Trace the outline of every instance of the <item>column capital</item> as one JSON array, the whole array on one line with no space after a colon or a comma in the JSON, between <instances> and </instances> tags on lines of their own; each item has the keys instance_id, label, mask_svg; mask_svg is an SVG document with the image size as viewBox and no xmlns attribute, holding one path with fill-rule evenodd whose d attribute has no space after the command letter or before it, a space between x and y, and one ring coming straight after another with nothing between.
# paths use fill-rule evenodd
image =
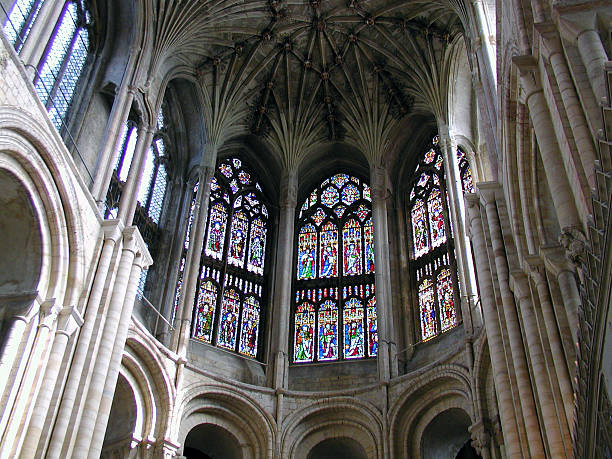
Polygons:
<instances>
[{"instance_id":1,"label":"column capital","mask_svg":"<svg viewBox=\"0 0 612 459\"><path fill-rule=\"evenodd\" d=\"M539 72L537 60L533 55L512 56L512 61L519 71L521 85L525 93L524 99L526 104L533 94L540 92L543 90L539 80Z\"/></svg>"},{"instance_id":2,"label":"column capital","mask_svg":"<svg viewBox=\"0 0 612 459\"><path fill-rule=\"evenodd\" d=\"M295 208L297 204L298 179L296 170L292 169L283 171L280 182L280 206L284 208Z\"/></svg>"},{"instance_id":3,"label":"column capital","mask_svg":"<svg viewBox=\"0 0 612 459\"><path fill-rule=\"evenodd\" d=\"M544 45L545 46L540 48L542 55L549 59L553 55L562 53L562 46L559 33L556 26L553 22L547 21L534 24L534 28L541 38Z\"/></svg>"},{"instance_id":4,"label":"column capital","mask_svg":"<svg viewBox=\"0 0 612 459\"><path fill-rule=\"evenodd\" d=\"M111 240L116 244L122 235L124 230L124 226L123 222L119 219L111 219L109 220L105 220L101 223L103 234L104 240Z\"/></svg>"},{"instance_id":5,"label":"column capital","mask_svg":"<svg viewBox=\"0 0 612 459\"><path fill-rule=\"evenodd\" d=\"M140 258L138 261L138 265L144 269L151 265L153 261L146 244L139 230L136 226L129 226L124 231L124 250L131 251L135 254L135 258Z\"/></svg>"},{"instance_id":6,"label":"column capital","mask_svg":"<svg viewBox=\"0 0 612 459\"><path fill-rule=\"evenodd\" d=\"M488 204L496 203L497 199L497 193L501 191L501 185L497 182L479 182L477 185L478 194L480 195L480 199L484 206Z\"/></svg>"},{"instance_id":7,"label":"column capital","mask_svg":"<svg viewBox=\"0 0 612 459\"><path fill-rule=\"evenodd\" d=\"M476 450L478 454L482 456L484 451L488 450L491 435L490 434L490 427L488 426L489 422L484 419L480 419L479 421L471 425L468 429L471 435L472 445Z\"/></svg>"},{"instance_id":8,"label":"column capital","mask_svg":"<svg viewBox=\"0 0 612 459\"><path fill-rule=\"evenodd\" d=\"M71 336L75 331L83 325L84 321L83 317L79 312L76 306L72 305L63 307L59 312L58 317L58 322L57 333L64 334L67 336Z\"/></svg>"}]
</instances>

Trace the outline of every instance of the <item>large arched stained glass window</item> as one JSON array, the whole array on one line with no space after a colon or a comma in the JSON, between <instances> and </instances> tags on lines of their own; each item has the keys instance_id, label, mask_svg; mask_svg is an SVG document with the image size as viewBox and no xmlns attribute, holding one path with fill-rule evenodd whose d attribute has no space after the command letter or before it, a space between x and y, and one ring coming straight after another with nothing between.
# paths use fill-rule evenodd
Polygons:
<instances>
[{"instance_id":1,"label":"large arched stained glass window","mask_svg":"<svg viewBox=\"0 0 612 459\"><path fill-rule=\"evenodd\" d=\"M266 247L268 232L268 211L264 202L261 188L247 167L237 158L229 158L221 161L217 171L211 182L208 220L202 253L197 295L195 299L192 335L194 339L253 358L258 357L262 311Z\"/></svg>"},{"instance_id":2,"label":"large arched stained glass window","mask_svg":"<svg viewBox=\"0 0 612 459\"><path fill-rule=\"evenodd\" d=\"M292 346L294 363L321 362L376 357L378 346L377 322L374 277L374 247L370 190L369 186L357 178L344 174L337 174L322 182L305 200L301 208L297 227L296 280Z\"/></svg>"},{"instance_id":3,"label":"large arched stained glass window","mask_svg":"<svg viewBox=\"0 0 612 459\"><path fill-rule=\"evenodd\" d=\"M416 287L420 334L422 341L426 341L454 327L457 323L457 303L458 293L451 225L449 220L448 201L445 184L443 159L438 147L438 140L436 136L431 147L420 159L415 171L409 197L409 216L411 232L412 254L411 269ZM461 176L468 179L464 169Z\"/></svg>"}]
</instances>

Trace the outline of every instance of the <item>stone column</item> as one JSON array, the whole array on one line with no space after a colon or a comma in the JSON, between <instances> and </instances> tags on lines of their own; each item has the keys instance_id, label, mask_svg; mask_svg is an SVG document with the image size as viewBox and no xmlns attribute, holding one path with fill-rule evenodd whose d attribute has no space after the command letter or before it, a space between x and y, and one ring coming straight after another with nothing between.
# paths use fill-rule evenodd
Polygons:
<instances>
[{"instance_id":1,"label":"stone column","mask_svg":"<svg viewBox=\"0 0 612 459\"><path fill-rule=\"evenodd\" d=\"M375 277L379 347L377 360L378 362L379 380L386 383L398 374L397 365L396 346L393 329L391 288L390 283L389 243L388 239L386 170L382 167L372 166L370 171L372 198L372 208L374 239Z\"/></svg>"},{"instance_id":2,"label":"stone column","mask_svg":"<svg viewBox=\"0 0 612 459\"><path fill-rule=\"evenodd\" d=\"M553 23L539 23L534 25L542 38L545 46L541 48L549 60L555 77L576 145L580 146L579 156L584 173L591 188L595 186L594 169L594 162L596 155L592 137L566 61L563 52L563 48L556 27ZM601 72L603 76L603 66Z\"/></svg>"},{"instance_id":3,"label":"stone column","mask_svg":"<svg viewBox=\"0 0 612 459\"><path fill-rule=\"evenodd\" d=\"M125 297L119 321L115 324L117 331L111 356L110 363L99 407L97 411L97 418L89 450L88 458L97 459L100 455L112 404L128 332L140 277L142 270L147 268L153 261L139 232L136 227L130 227L125 231L131 231L130 237L137 254L131 269Z\"/></svg>"},{"instance_id":4,"label":"stone column","mask_svg":"<svg viewBox=\"0 0 612 459\"><path fill-rule=\"evenodd\" d=\"M280 187L280 200L278 234L278 240L276 254L274 295L272 335L273 375L273 385L275 389L287 388L287 374L289 361L288 348L288 341L292 335L289 331L292 301L293 252L295 231L295 210L297 203L297 193L298 187L297 170L283 171Z\"/></svg>"},{"instance_id":5,"label":"stone column","mask_svg":"<svg viewBox=\"0 0 612 459\"><path fill-rule=\"evenodd\" d=\"M476 302L476 286L474 270L471 255L471 247L465 231L465 213L462 184L457 159L457 144L450 134L446 125L439 128L441 146L443 151L445 168L446 184L450 207L449 211L454 233L453 238L455 245L455 252L458 268L458 276L460 281L461 299L461 311L457 311L463 318L466 335L471 336L473 332L472 308Z\"/></svg>"},{"instance_id":6,"label":"stone column","mask_svg":"<svg viewBox=\"0 0 612 459\"><path fill-rule=\"evenodd\" d=\"M77 427L77 433L74 448L67 453L88 451L92 438L107 376L108 376L112 353L120 324L121 314L131 276L132 267L137 251L137 238L135 234L139 232L135 226L124 229L123 236L123 245L116 275L112 287L112 296L107 310L96 359L93 366L90 384L86 391L85 401L80 422Z\"/></svg>"},{"instance_id":7,"label":"stone column","mask_svg":"<svg viewBox=\"0 0 612 459\"><path fill-rule=\"evenodd\" d=\"M509 458L523 458L519 435L517 430L516 417L512 395L500 325L498 319L497 307L489 264L488 252L483 230L483 225L478 197L474 194L468 194L466 198L469 214L470 232L474 248L474 254L479 275L480 296L482 304L486 332L493 373L493 377L497 395L504 441L506 451Z\"/></svg>"},{"instance_id":8,"label":"stone column","mask_svg":"<svg viewBox=\"0 0 612 459\"><path fill-rule=\"evenodd\" d=\"M509 286L509 271L507 263L505 247L499 218L497 210L495 192L500 188L498 184L492 183L485 184L481 183L478 187L485 206L487 220L491 239L492 251L497 274L498 282L510 347L517 383L520 401L523 413L525 428L527 435L531 457L545 457L534 399L520 326L514 299Z\"/></svg>"},{"instance_id":9,"label":"stone column","mask_svg":"<svg viewBox=\"0 0 612 459\"><path fill-rule=\"evenodd\" d=\"M572 335L573 343L576 347L578 344L578 328L579 320L578 311L582 303L576 280L575 273L567 267L566 269L561 269L557 275L558 282L566 312Z\"/></svg>"},{"instance_id":10,"label":"stone column","mask_svg":"<svg viewBox=\"0 0 612 459\"><path fill-rule=\"evenodd\" d=\"M88 352L98 315L116 245L123 232L123 224L118 220L107 220L102 223L104 234L104 241L90 293L85 312L84 324L80 332L68 374L66 385L62 394L60 404L47 453L39 451L43 456L52 457L61 457L64 444L66 438L81 382L85 376L84 371L88 356Z\"/></svg>"},{"instance_id":11,"label":"stone column","mask_svg":"<svg viewBox=\"0 0 612 459\"><path fill-rule=\"evenodd\" d=\"M65 6L65 2L61 1L44 1L32 26L25 42L19 53L24 65L37 68L47 46L43 46L48 43L52 37L54 31L61 14Z\"/></svg>"},{"instance_id":12,"label":"stone column","mask_svg":"<svg viewBox=\"0 0 612 459\"><path fill-rule=\"evenodd\" d=\"M138 128L137 142L135 146L133 158L130 168L127 181L122 193L119 205L118 218L122 220L127 227L132 224L134 215L136 208L139 190L141 185L143 173L149 151L153 138L155 132L153 127L141 123Z\"/></svg>"},{"instance_id":13,"label":"stone column","mask_svg":"<svg viewBox=\"0 0 612 459\"><path fill-rule=\"evenodd\" d=\"M526 94L525 99L529 109L529 114L531 118L542 160L545 166L545 174L559 222L562 230L570 228L582 228L575 201L568 179L568 175L562 157L559 153L559 147L555 137L555 133L548 109L547 103L537 76L537 65L533 56L518 56L513 58L513 62L519 67L521 84Z\"/></svg>"},{"instance_id":14,"label":"stone column","mask_svg":"<svg viewBox=\"0 0 612 459\"><path fill-rule=\"evenodd\" d=\"M531 293L528 279L522 271L512 273L511 276L514 281L514 290L522 319L524 334L531 364L534 383L538 396L537 400L540 408L541 416L546 434L545 439L549 447L548 453L553 457L564 457L567 451L571 450L571 440L565 446L561 425L563 421L557 414L555 400L549 378L547 362L545 358L533 304L531 300Z\"/></svg>"},{"instance_id":15,"label":"stone column","mask_svg":"<svg viewBox=\"0 0 612 459\"><path fill-rule=\"evenodd\" d=\"M83 325L83 320L75 307L64 307L59 313L57 328L43 378L40 390L37 398L20 453L22 457L34 457L37 449L58 377L69 338L79 327Z\"/></svg>"},{"instance_id":16,"label":"stone column","mask_svg":"<svg viewBox=\"0 0 612 459\"><path fill-rule=\"evenodd\" d=\"M102 144L99 151L94 181L91 187L91 192L98 205L99 209L103 209L107 191L111 180L113 169L113 160L122 143L121 130L126 121L127 121L136 92L136 88L128 85L127 71L123 81L114 100Z\"/></svg>"},{"instance_id":17,"label":"stone column","mask_svg":"<svg viewBox=\"0 0 612 459\"><path fill-rule=\"evenodd\" d=\"M575 406L574 407L573 391L566 359L551 299L549 292L548 283L545 274L545 268L540 264L539 259L529 260L530 275L534 282L546 330L546 334L549 342L556 375L564 405L566 419L565 426L571 425Z\"/></svg>"},{"instance_id":18,"label":"stone column","mask_svg":"<svg viewBox=\"0 0 612 459\"><path fill-rule=\"evenodd\" d=\"M414 331L415 317L413 299L411 294L410 281L408 242L406 241L408 230L406 227L406 218L405 211L406 205L401 197L396 210L399 249L400 271L400 292L405 316L403 317L404 333L404 349L398 352L398 359L409 360L412 358L417 338Z\"/></svg>"},{"instance_id":19,"label":"stone column","mask_svg":"<svg viewBox=\"0 0 612 459\"><path fill-rule=\"evenodd\" d=\"M200 167L199 176L199 183L194 211L194 223L191 228L190 243L186 258L184 277L184 289L179 302L176 320L174 324L174 333L172 341L172 349L182 357L185 356L191 332L191 314L196 294L196 287L199 274L199 262L204 242L210 194L210 183L215 171L216 155L217 149L211 146L203 156L203 163Z\"/></svg>"}]
</instances>

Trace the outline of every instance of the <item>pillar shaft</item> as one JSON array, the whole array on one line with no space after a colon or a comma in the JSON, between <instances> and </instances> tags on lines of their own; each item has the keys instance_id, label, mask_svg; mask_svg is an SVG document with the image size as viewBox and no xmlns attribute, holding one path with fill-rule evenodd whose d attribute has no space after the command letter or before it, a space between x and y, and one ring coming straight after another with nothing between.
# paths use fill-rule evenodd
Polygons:
<instances>
[{"instance_id":1,"label":"pillar shaft","mask_svg":"<svg viewBox=\"0 0 612 459\"><path fill-rule=\"evenodd\" d=\"M602 103L607 101L607 94L604 69L605 62L609 60L598 32L594 29L588 29L580 33L577 38L577 46L587 73L592 89L598 102Z\"/></svg>"},{"instance_id":2,"label":"pillar shaft","mask_svg":"<svg viewBox=\"0 0 612 459\"><path fill-rule=\"evenodd\" d=\"M287 373L289 360L288 351L288 340L291 335L289 329L292 300L291 296L293 269L293 248L295 229L295 210L297 202L297 193L298 183L296 171L286 171L281 180L281 194L277 249L276 254L273 319L273 351L274 359L273 388L287 388Z\"/></svg>"},{"instance_id":3,"label":"pillar shaft","mask_svg":"<svg viewBox=\"0 0 612 459\"><path fill-rule=\"evenodd\" d=\"M45 46L40 46L49 42L52 36L57 23L64 8L65 2L59 1L44 1L39 11L36 19L20 52L20 56L25 65L30 65L37 68L45 50Z\"/></svg>"},{"instance_id":4,"label":"pillar shaft","mask_svg":"<svg viewBox=\"0 0 612 459\"><path fill-rule=\"evenodd\" d=\"M467 198L470 221L470 229L474 250L474 254L479 275L479 285L488 345L493 373L493 377L497 395L504 441L506 451L509 458L523 458L516 421L516 415L514 407L500 325L498 319L497 309L483 227L478 199L474 194Z\"/></svg>"}]
</instances>

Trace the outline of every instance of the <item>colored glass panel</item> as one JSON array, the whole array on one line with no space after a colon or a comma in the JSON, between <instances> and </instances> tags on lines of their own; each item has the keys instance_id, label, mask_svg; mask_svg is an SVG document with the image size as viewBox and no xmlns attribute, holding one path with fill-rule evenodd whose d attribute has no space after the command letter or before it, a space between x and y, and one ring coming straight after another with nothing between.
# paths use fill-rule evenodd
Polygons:
<instances>
[{"instance_id":1,"label":"colored glass panel","mask_svg":"<svg viewBox=\"0 0 612 459\"><path fill-rule=\"evenodd\" d=\"M231 178L233 174L233 171L230 165L226 164L221 164L219 167L220 172L227 178Z\"/></svg>"},{"instance_id":2,"label":"colored glass panel","mask_svg":"<svg viewBox=\"0 0 612 459\"><path fill-rule=\"evenodd\" d=\"M321 203L331 208L339 202L339 193L337 189L332 186L330 186L323 190L321 197Z\"/></svg>"},{"instance_id":3,"label":"colored glass panel","mask_svg":"<svg viewBox=\"0 0 612 459\"><path fill-rule=\"evenodd\" d=\"M248 231L248 218L243 211L239 210L234 213L232 221L229 251L228 260L230 264L239 267L243 267L246 253L246 246Z\"/></svg>"},{"instance_id":4,"label":"colored glass panel","mask_svg":"<svg viewBox=\"0 0 612 459\"><path fill-rule=\"evenodd\" d=\"M238 176L241 184L246 185L250 183L251 179L250 180L250 176L247 172L243 171L240 171Z\"/></svg>"},{"instance_id":5,"label":"colored glass panel","mask_svg":"<svg viewBox=\"0 0 612 459\"><path fill-rule=\"evenodd\" d=\"M351 183L343 188L342 193L342 202L348 206L349 206L359 199L360 195L358 187Z\"/></svg>"},{"instance_id":6,"label":"colored glass panel","mask_svg":"<svg viewBox=\"0 0 612 459\"><path fill-rule=\"evenodd\" d=\"M368 185L364 183L363 186L363 198L369 201L371 201L371 189Z\"/></svg>"},{"instance_id":7,"label":"colored glass panel","mask_svg":"<svg viewBox=\"0 0 612 459\"><path fill-rule=\"evenodd\" d=\"M418 187L424 187L427 183L428 182L430 177L428 174L424 173L422 173L417 184Z\"/></svg>"},{"instance_id":8,"label":"colored glass panel","mask_svg":"<svg viewBox=\"0 0 612 459\"><path fill-rule=\"evenodd\" d=\"M331 300L327 300L320 305L318 315L318 360L323 361L336 360L338 357L338 311L335 303Z\"/></svg>"},{"instance_id":9,"label":"colored glass panel","mask_svg":"<svg viewBox=\"0 0 612 459\"><path fill-rule=\"evenodd\" d=\"M429 246L427 225L425 213L425 208L422 200L418 199L414 205L411 214L415 258L418 258L429 251Z\"/></svg>"},{"instance_id":10,"label":"colored glass panel","mask_svg":"<svg viewBox=\"0 0 612 459\"><path fill-rule=\"evenodd\" d=\"M343 188L341 187L349 181L349 176L346 174L337 174L331 178L331 182L339 188Z\"/></svg>"},{"instance_id":11,"label":"colored glass panel","mask_svg":"<svg viewBox=\"0 0 612 459\"><path fill-rule=\"evenodd\" d=\"M315 227L310 224L303 226L299 233L298 248L298 268L297 266L298 275L297 276L298 280L307 279L312 279L316 278L316 255L317 235Z\"/></svg>"},{"instance_id":12,"label":"colored glass panel","mask_svg":"<svg viewBox=\"0 0 612 459\"><path fill-rule=\"evenodd\" d=\"M365 268L364 272L367 274L373 273L375 272L374 251L374 239L372 219L369 219L364 226L364 241L365 263Z\"/></svg>"},{"instance_id":13,"label":"colored glass panel","mask_svg":"<svg viewBox=\"0 0 612 459\"><path fill-rule=\"evenodd\" d=\"M344 275L348 276L355 275L360 275L362 272L362 257L361 259L362 248L361 229L359 224L354 220L349 220L343 230L343 261Z\"/></svg>"},{"instance_id":14,"label":"colored glass panel","mask_svg":"<svg viewBox=\"0 0 612 459\"><path fill-rule=\"evenodd\" d=\"M239 353L251 357L256 357L257 351L260 311L259 303L256 298L252 296L248 296L245 300L243 305L242 320L239 345Z\"/></svg>"},{"instance_id":15,"label":"colored glass panel","mask_svg":"<svg viewBox=\"0 0 612 459\"><path fill-rule=\"evenodd\" d=\"M224 348L234 350L236 345L236 339L238 324L238 320L240 305L240 298L238 293L233 289L229 289L224 292L220 311L218 332L217 333L217 346Z\"/></svg>"},{"instance_id":16,"label":"colored glass panel","mask_svg":"<svg viewBox=\"0 0 612 459\"><path fill-rule=\"evenodd\" d=\"M238 183L236 179L232 179L230 183L230 188L233 194L234 192L234 194L239 190L239 186Z\"/></svg>"},{"instance_id":17,"label":"colored glass panel","mask_svg":"<svg viewBox=\"0 0 612 459\"><path fill-rule=\"evenodd\" d=\"M438 247L446 241L446 237L443 212L442 201L439 190L433 190L428 199L428 210L429 214L432 248Z\"/></svg>"},{"instance_id":18,"label":"colored glass panel","mask_svg":"<svg viewBox=\"0 0 612 459\"><path fill-rule=\"evenodd\" d=\"M436 155L436 151L434 149L430 149L429 151L425 153L424 160L425 163L428 164L432 163L434 160Z\"/></svg>"},{"instance_id":19,"label":"colored glass panel","mask_svg":"<svg viewBox=\"0 0 612 459\"><path fill-rule=\"evenodd\" d=\"M297 309L295 316L294 352L294 362L309 362L313 361L314 355L314 340L315 318L314 306L309 303L302 303Z\"/></svg>"},{"instance_id":20,"label":"colored glass panel","mask_svg":"<svg viewBox=\"0 0 612 459\"><path fill-rule=\"evenodd\" d=\"M437 329L435 315L434 291L431 279L425 278L419 286L418 292L419 296L419 305L421 329L423 342L433 337L437 334Z\"/></svg>"},{"instance_id":21,"label":"colored glass panel","mask_svg":"<svg viewBox=\"0 0 612 459\"><path fill-rule=\"evenodd\" d=\"M432 140L433 145L438 145L440 139L439 135L436 135Z\"/></svg>"},{"instance_id":22,"label":"colored glass panel","mask_svg":"<svg viewBox=\"0 0 612 459\"><path fill-rule=\"evenodd\" d=\"M440 306L440 316L441 330L444 331L452 327L456 324L456 312L454 302L453 287L451 273L449 269L445 268L437 275L437 290L438 302Z\"/></svg>"},{"instance_id":23,"label":"colored glass panel","mask_svg":"<svg viewBox=\"0 0 612 459\"><path fill-rule=\"evenodd\" d=\"M474 192L474 188L473 179L469 165L464 171L462 175L462 179L463 191L465 193L472 193Z\"/></svg>"},{"instance_id":24,"label":"colored glass panel","mask_svg":"<svg viewBox=\"0 0 612 459\"><path fill-rule=\"evenodd\" d=\"M367 312L368 343L368 356L373 357L377 355L378 347L377 319L376 301L375 296L368 301Z\"/></svg>"},{"instance_id":25,"label":"colored glass panel","mask_svg":"<svg viewBox=\"0 0 612 459\"><path fill-rule=\"evenodd\" d=\"M316 190L312 192L309 198L309 206L312 206L316 204L317 202L317 192Z\"/></svg>"},{"instance_id":26,"label":"colored glass panel","mask_svg":"<svg viewBox=\"0 0 612 459\"><path fill-rule=\"evenodd\" d=\"M325 218L326 217L326 213L320 208L318 208L313 215L313 219L317 225L318 226L320 225Z\"/></svg>"},{"instance_id":27,"label":"colored glass panel","mask_svg":"<svg viewBox=\"0 0 612 459\"><path fill-rule=\"evenodd\" d=\"M198 296L195 316L194 338L203 341L210 344L212 340L212 331L215 311L216 307L217 287L210 281L206 281L201 284Z\"/></svg>"},{"instance_id":28,"label":"colored glass panel","mask_svg":"<svg viewBox=\"0 0 612 459\"><path fill-rule=\"evenodd\" d=\"M346 210L346 208L344 205L340 204L333 209L338 218L342 218Z\"/></svg>"},{"instance_id":29,"label":"colored glass panel","mask_svg":"<svg viewBox=\"0 0 612 459\"><path fill-rule=\"evenodd\" d=\"M216 259L221 259L223 251L224 243L225 231L227 220L227 212L225 206L217 201L211 208L209 219L209 226L206 245L205 248L205 254Z\"/></svg>"},{"instance_id":30,"label":"colored glass panel","mask_svg":"<svg viewBox=\"0 0 612 459\"><path fill-rule=\"evenodd\" d=\"M256 274L263 275L265 247L266 243L266 231L264 223L261 219L257 218L252 222L249 247L249 255L247 269Z\"/></svg>"},{"instance_id":31,"label":"colored glass panel","mask_svg":"<svg viewBox=\"0 0 612 459\"><path fill-rule=\"evenodd\" d=\"M320 234L320 277L325 278L336 277L338 273L337 250L338 252L338 232L335 225L328 221L323 227Z\"/></svg>"},{"instance_id":32,"label":"colored glass panel","mask_svg":"<svg viewBox=\"0 0 612 459\"><path fill-rule=\"evenodd\" d=\"M361 204L358 208L356 212L355 212L360 220L363 221L367 216L369 212L368 208L365 205Z\"/></svg>"},{"instance_id":33,"label":"colored glass panel","mask_svg":"<svg viewBox=\"0 0 612 459\"><path fill-rule=\"evenodd\" d=\"M352 297L345 305L343 311L344 337L344 359L352 359L364 357L364 334L363 325L364 311L361 300Z\"/></svg>"},{"instance_id":34,"label":"colored glass panel","mask_svg":"<svg viewBox=\"0 0 612 459\"><path fill-rule=\"evenodd\" d=\"M234 167L234 168L239 169L242 167L242 163L238 158L234 158L232 159L232 163Z\"/></svg>"}]
</instances>

